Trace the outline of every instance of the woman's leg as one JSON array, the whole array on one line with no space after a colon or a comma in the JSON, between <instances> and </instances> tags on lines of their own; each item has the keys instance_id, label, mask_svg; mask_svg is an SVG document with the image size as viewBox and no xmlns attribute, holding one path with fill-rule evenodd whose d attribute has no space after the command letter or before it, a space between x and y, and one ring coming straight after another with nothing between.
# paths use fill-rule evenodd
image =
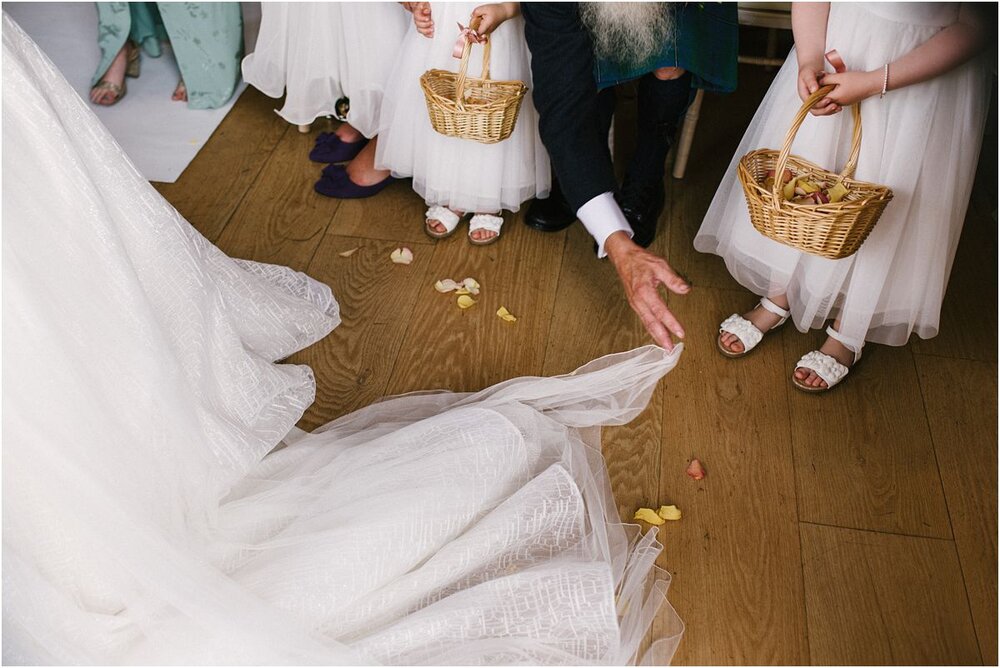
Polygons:
<instances>
[{"instance_id":1,"label":"woman's leg","mask_svg":"<svg viewBox=\"0 0 1000 668\"><path fill-rule=\"evenodd\" d=\"M347 164L346 169L347 175L354 184L362 186L370 186L375 185L390 177L390 171L376 169L374 165L378 136L370 141L352 161Z\"/></svg>"}]
</instances>

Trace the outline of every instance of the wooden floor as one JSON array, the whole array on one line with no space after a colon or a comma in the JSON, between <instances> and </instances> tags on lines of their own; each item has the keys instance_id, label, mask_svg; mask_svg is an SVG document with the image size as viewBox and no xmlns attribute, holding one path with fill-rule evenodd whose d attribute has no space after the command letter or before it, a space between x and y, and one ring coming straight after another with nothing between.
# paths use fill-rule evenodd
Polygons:
<instances>
[{"instance_id":1,"label":"wooden floor","mask_svg":"<svg viewBox=\"0 0 1000 668\"><path fill-rule=\"evenodd\" d=\"M726 360L713 348L717 323L754 300L729 277L720 259L694 252L691 239L771 75L744 67L737 95L707 96L686 179L668 179L668 203L654 248L694 282L691 295L669 300L688 332L685 354L640 418L625 427L606 429L604 446L621 515L628 519L636 507L674 503L684 510L684 520L663 527L660 565L675 575L669 597L688 627L674 662L684 664L997 664L997 138L994 106L976 187L954 269L938 338L899 348L868 346L864 361L841 388L825 397L794 392L788 379L793 363L822 338L786 328L744 361ZM329 284L342 305L343 323L332 335L291 359L313 366L319 394L301 424L310 429L388 395L423 389L475 390L515 376L564 373L597 356L650 343L624 299L611 264L596 260L582 225L558 234L540 234L509 218L500 244L473 249L461 235L434 244L421 232L423 204L404 181L370 200L338 201L318 196L311 190L321 168L306 158L317 131L303 136L271 111L279 105L249 88L180 180L157 189L209 238L232 256L289 265ZM484 285L479 305L464 312L431 287L438 278L474 276ZM691 456L703 460L709 476L696 484L683 473ZM414 249L412 266L392 265L387 256L399 244ZM501 322L493 313L502 304L520 318L514 326ZM630 144L619 123L619 149ZM349 259L338 253L360 247Z\"/></svg>"}]
</instances>

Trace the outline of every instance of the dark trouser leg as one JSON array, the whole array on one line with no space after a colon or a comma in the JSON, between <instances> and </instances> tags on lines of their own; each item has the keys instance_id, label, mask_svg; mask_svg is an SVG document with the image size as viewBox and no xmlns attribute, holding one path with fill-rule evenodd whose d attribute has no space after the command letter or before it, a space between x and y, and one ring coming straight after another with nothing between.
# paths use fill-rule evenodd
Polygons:
<instances>
[{"instance_id":1,"label":"dark trouser leg","mask_svg":"<svg viewBox=\"0 0 1000 668\"><path fill-rule=\"evenodd\" d=\"M691 76L689 72L677 79L661 81L650 73L640 79L637 104L637 131L636 150L628 166L621 190L620 201L621 207L635 234L633 241L646 248L655 238L658 220L664 205L664 189L665 161L679 122L692 99Z\"/></svg>"},{"instance_id":2,"label":"dark trouser leg","mask_svg":"<svg viewBox=\"0 0 1000 668\"><path fill-rule=\"evenodd\" d=\"M625 179L626 183L662 182L665 172L665 161L680 121L693 98L690 73L686 73L678 79L662 81L656 78L651 72L641 78L638 85L636 150L628 166Z\"/></svg>"}]
</instances>

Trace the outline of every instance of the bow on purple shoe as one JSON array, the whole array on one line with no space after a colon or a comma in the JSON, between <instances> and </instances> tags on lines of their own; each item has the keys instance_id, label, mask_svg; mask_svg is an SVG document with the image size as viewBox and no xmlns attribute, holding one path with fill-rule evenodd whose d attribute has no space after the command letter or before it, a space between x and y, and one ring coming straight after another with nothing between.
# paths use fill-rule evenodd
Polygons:
<instances>
[{"instance_id":1,"label":"bow on purple shoe","mask_svg":"<svg viewBox=\"0 0 1000 668\"><path fill-rule=\"evenodd\" d=\"M368 142L367 138L354 142L344 142L334 133L322 133L317 137L315 145L309 155L310 160L321 163L335 163L349 161L356 157Z\"/></svg>"},{"instance_id":2,"label":"bow on purple shoe","mask_svg":"<svg viewBox=\"0 0 1000 668\"><path fill-rule=\"evenodd\" d=\"M317 193L329 197L341 199L357 199L370 197L380 192L395 179L391 176L387 177L382 181L370 186L361 186L350 180L345 168L339 165L330 165L323 170L323 174L320 180L316 182L314 188Z\"/></svg>"}]
</instances>

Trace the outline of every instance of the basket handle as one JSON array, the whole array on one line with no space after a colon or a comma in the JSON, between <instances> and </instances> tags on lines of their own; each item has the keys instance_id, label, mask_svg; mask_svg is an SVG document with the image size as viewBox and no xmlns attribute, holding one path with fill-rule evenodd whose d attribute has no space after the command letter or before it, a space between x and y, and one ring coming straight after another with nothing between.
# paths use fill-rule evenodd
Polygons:
<instances>
[{"instance_id":1,"label":"basket handle","mask_svg":"<svg viewBox=\"0 0 1000 668\"><path fill-rule=\"evenodd\" d=\"M834 84L821 87L803 102L786 134L784 142L775 166L775 176L772 188L773 203L781 202L779 192L783 185L782 176L791 152L791 146L800 127L810 110L817 102L834 89ZM840 180L853 177L858 161L862 136L862 126L859 102L851 106L854 123L852 138L851 150L847 163L840 174Z\"/></svg>"},{"instance_id":2,"label":"basket handle","mask_svg":"<svg viewBox=\"0 0 1000 668\"><path fill-rule=\"evenodd\" d=\"M466 39L461 60L461 63L456 84L456 97L455 102L461 110L463 107L463 96L467 75L467 70L473 42ZM480 79L489 79L489 70L491 50L491 41L487 35L484 45L483 65ZM470 23L469 28L473 30L477 30L481 21L481 17L474 17Z\"/></svg>"}]
</instances>

